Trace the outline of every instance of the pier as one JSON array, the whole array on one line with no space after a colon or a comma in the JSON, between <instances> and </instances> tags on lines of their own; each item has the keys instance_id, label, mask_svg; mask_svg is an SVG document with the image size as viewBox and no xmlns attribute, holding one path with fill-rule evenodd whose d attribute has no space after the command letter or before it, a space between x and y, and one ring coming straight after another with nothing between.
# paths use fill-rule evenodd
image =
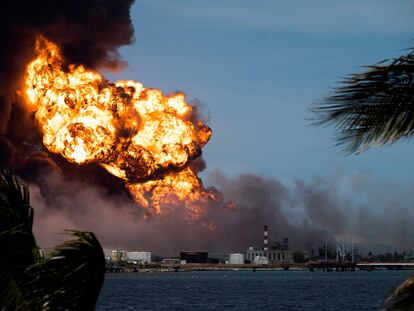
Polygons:
<instances>
[{"instance_id":1,"label":"pier","mask_svg":"<svg viewBox=\"0 0 414 311\"><path fill-rule=\"evenodd\" d=\"M339 272L352 271L352 272L356 270L357 265L355 262L333 261L311 261L306 264L310 271L321 270L328 272L335 271Z\"/></svg>"},{"instance_id":2,"label":"pier","mask_svg":"<svg viewBox=\"0 0 414 311\"><path fill-rule=\"evenodd\" d=\"M401 270L414 269L414 262L361 262L356 264L357 268L361 270L365 270L370 271L378 269L380 269L385 270L383 269L392 270Z\"/></svg>"}]
</instances>

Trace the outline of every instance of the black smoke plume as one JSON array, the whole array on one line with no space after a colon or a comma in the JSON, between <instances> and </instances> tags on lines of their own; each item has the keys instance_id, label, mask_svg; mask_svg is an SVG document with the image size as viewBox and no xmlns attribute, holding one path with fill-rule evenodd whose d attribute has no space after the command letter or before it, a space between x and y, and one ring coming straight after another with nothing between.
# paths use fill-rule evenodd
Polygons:
<instances>
[{"instance_id":1,"label":"black smoke plume","mask_svg":"<svg viewBox=\"0 0 414 311\"><path fill-rule=\"evenodd\" d=\"M32 59L34 43L37 36L42 35L59 45L68 63L83 64L89 68L118 70L125 65L117 51L119 47L133 42L133 29L130 16L131 0L34 0L13 1L0 1L0 165L11 169L30 184L32 203L36 212L35 229L41 245L45 247L52 245L59 236L55 234L66 228L90 230L95 232L105 246L124 249L145 249L162 254L174 254L183 249L204 249L216 252L243 251L249 246L261 247L263 224L269 224L271 239L289 238L293 247L308 249L316 247L328 236L330 240L337 239L349 240L351 234L356 243L405 246L410 244L414 231L409 219L414 219L407 202L413 202L412 189L401 190L399 187L353 177L349 184L360 192L364 189L368 201L354 202L341 193L340 182L345 178L321 179L310 182L298 181L289 188L278 180L252 174L247 174L234 178L229 178L218 172L211 175L211 182L223 193L224 201L235 201L237 208L220 202L207 207L207 214L197 222L187 223L180 207L167 217L155 217L144 221L144 212L126 195L122 182L94 164L82 166L69 163L60 156L48 153L30 115L19 100L17 93L21 85L27 63ZM192 164L195 171L202 171L206 164L200 159Z\"/></svg>"},{"instance_id":2,"label":"black smoke plume","mask_svg":"<svg viewBox=\"0 0 414 311\"><path fill-rule=\"evenodd\" d=\"M64 173L69 179L91 179L92 184L95 179L106 181L112 185L118 185L117 179L110 176L97 166L91 165L81 169L77 166L68 163L59 156L48 154L42 144L41 136L36 129L31 116L23 106L16 94L22 82L26 66L33 56L33 49L37 35L42 35L57 43L61 47L67 63L83 64L91 68L105 68L116 70L123 67L124 63L117 51L120 46L133 43L133 28L130 16L130 9L134 0L44 0L38 1L25 0L21 1L0 1L0 8L0 151L0 165L9 168L27 180L36 181L46 172ZM121 191L122 187L114 187Z\"/></svg>"},{"instance_id":3,"label":"black smoke plume","mask_svg":"<svg viewBox=\"0 0 414 311\"><path fill-rule=\"evenodd\" d=\"M412 187L408 187L377 180L368 175L354 174L347 176L340 175L308 181L298 180L289 186L276 179L253 174L244 174L234 178L227 177L219 171L214 171L208 178L223 194L225 201L233 201L237 206L219 203L206 206L207 214L197 221L191 223L186 220L184 208L178 208L164 217L155 217L145 220L143 211L132 202L117 194L108 195L100 186L85 186L83 182L62 180L59 175L45 177L44 183L52 183L53 192L43 195L37 185L30 185L32 203L38 216L34 225L40 244L45 247L55 244L60 235L54 234L64 228L88 229L94 231L105 247L129 250L148 250L160 255L173 256L182 250L205 250L216 253L243 252L250 246L262 248L263 238L263 225L268 224L270 241L279 241L288 237L290 248L309 251L316 250L324 244L327 237L330 249L335 249L336 242L345 244L346 249L350 250L352 239L356 248L362 253L400 250L410 247L414 231L411 221L414 217L410 204L414 200Z\"/></svg>"}]
</instances>

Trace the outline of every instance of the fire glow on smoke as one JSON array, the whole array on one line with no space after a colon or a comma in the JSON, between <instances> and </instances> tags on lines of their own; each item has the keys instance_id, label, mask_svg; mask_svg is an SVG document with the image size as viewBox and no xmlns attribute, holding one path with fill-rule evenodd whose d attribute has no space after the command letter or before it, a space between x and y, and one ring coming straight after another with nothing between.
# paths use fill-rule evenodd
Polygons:
<instances>
[{"instance_id":1,"label":"fire glow on smoke","mask_svg":"<svg viewBox=\"0 0 414 311\"><path fill-rule=\"evenodd\" d=\"M204 189L201 181L188 165L201 154L201 149L211 137L211 129L196 117L193 107L186 103L184 94L180 93L167 96L157 89L147 89L140 83L133 81L118 81L110 84L100 73L73 64L66 66L58 46L40 36L36 42L35 52L36 57L27 67L24 93L31 111L34 112L36 124L43 134L43 142L49 151L60 154L70 162L79 164L98 163L110 173L124 180L127 188L135 200L150 212L162 214L164 208L171 208L182 203L190 220L198 219L204 214L204 207L209 201L218 199L215 191Z\"/></svg>"}]
</instances>

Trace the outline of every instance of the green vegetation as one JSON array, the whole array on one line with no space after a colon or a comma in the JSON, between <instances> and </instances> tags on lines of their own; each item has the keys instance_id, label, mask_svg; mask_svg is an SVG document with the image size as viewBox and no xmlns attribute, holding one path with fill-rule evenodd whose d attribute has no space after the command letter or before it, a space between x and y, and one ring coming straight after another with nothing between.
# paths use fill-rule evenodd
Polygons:
<instances>
[{"instance_id":1,"label":"green vegetation","mask_svg":"<svg viewBox=\"0 0 414 311\"><path fill-rule=\"evenodd\" d=\"M32 230L34 212L29 203L29 192L27 187L23 185L8 171L0 171L0 244L2 248L0 254L0 310L94 310L104 278L105 268L105 260L102 248L92 232L65 231L74 238L64 242L56 247L49 256L44 256L37 245Z\"/></svg>"}]
</instances>

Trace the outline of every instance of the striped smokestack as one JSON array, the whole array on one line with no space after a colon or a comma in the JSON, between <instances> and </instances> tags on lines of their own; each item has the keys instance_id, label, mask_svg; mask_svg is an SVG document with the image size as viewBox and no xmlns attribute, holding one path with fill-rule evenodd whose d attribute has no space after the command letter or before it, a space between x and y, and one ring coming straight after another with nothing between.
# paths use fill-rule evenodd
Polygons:
<instances>
[{"instance_id":1,"label":"striped smokestack","mask_svg":"<svg viewBox=\"0 0 414 311\"><path fill-rule=\"evenodd\" d=\"M266 224L264 227L264 243L263 250L267 251L268 249L268 227Z\"/></svg>"}]
</instances>

